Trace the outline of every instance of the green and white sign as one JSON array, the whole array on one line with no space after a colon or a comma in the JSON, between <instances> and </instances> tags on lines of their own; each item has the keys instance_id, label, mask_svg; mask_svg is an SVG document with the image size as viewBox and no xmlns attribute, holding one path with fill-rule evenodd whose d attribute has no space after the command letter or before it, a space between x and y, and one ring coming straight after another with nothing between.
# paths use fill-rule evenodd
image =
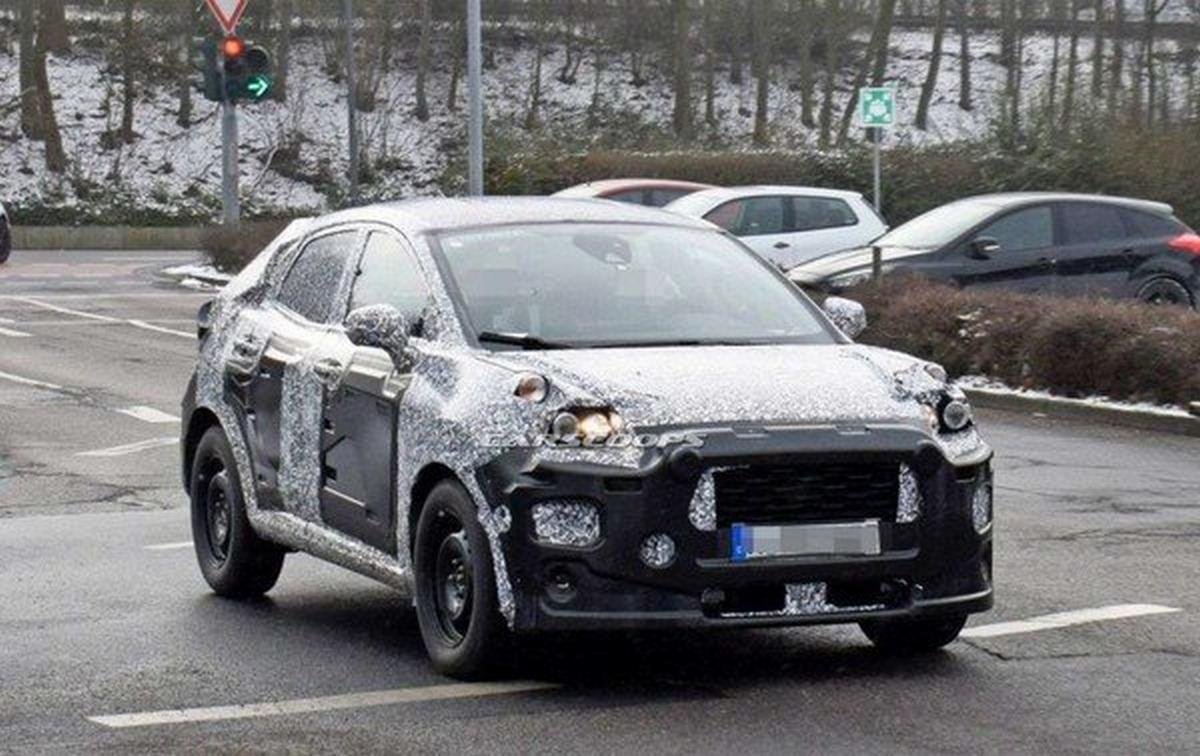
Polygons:
<instances>
[{"instance_id":1,"label":"green and white sign","mask_svg":"<svg viewBox=\"0 0 1200 756\"><path fill-rule=\"evenodd\" d=\"M893 126L895 122L895 95L893 89L884 87L864 87L859 90L859 112L862 127L887 128Z\"/></svg>"}]
</instances>

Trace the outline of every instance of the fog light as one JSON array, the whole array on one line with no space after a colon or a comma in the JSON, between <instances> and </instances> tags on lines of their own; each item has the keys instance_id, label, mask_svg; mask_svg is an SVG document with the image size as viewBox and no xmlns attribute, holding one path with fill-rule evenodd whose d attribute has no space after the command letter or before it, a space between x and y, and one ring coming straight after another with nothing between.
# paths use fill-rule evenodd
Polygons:
<instances>
[{"instance_id":1,"label":"fog light","mask_svg":"<svg viewBox=\"0 0 1200 756\"><path fill-rule=\"evenodd\" d=\"M533 505L532 510L535 537L539 542L557 546L586 547L594 545L600 538L600 518L598 508L592 503L586 500L565 499L552 501L539 502Z\"/></svg>"},{"instance_id":2,"label":"fog light","mask_svg":"<svg viewBox=\"0 0 1200 756\"><path fill-rule=\"evenodd\" d=\"M640 550L640 557L644 564L655 569L662 569L671 565L674 561L676 553L676 548L672 539L666 534L658 533L649 536L642 542Z\"/></svg>"},{"instance_id":3,"label":"fog light","mask_svg":"<svg viewBox=\"0 0 1200 756\"><path fill-rule=\"evenodd\" d=\"M992 520L992 487L990 481L982 481L976 486L972 500L972 519L975 530L979 533L983 533L989 526Z\"/></svg>"}]
</instances>

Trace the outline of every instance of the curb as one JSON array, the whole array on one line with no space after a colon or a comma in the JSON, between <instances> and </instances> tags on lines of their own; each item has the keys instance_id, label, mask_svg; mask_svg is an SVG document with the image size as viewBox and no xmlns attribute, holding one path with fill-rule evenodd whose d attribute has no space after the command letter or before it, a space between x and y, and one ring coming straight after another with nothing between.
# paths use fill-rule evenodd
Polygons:
<instances>
[{"instance_id":1,"label":"curb","mask_svg":"<svg viewBox=\"0 0 1200 756\"><path fill-rule=\"evenodd\" d=\"M199 249L206 230L204 227L158 227L90 226L73 227L57 226L33 226L13 225L12 230L13 250L81 250L120 251L179 250L190 251Z\"/></svg>"},{"instance_id":2,"label":"curb","mask_svg":"<svg viewBox=\"0 0 1200 756\"><path fill-rule=\"evenodd\" d=\"M1120 426L1196 437L1200 437L1200 416L1170 415L1143 410L1094 405L1067 399L1025 396L1018 394L1000 393L976 389L963 389L971 402L975 407L1022 412L1039 412L1050 416L1088 420ZM1197 403L1192 403L1192 413L1198 412Z\"/></svg>"}]
</instances>

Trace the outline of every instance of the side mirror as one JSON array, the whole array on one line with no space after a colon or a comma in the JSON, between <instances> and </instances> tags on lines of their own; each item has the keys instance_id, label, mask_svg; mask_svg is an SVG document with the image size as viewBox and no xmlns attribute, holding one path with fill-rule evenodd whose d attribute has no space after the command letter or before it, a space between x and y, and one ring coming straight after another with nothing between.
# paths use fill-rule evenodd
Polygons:
<instances>
[{"instance_id":1,"label":"side mirror","mask_svg":"<svg viewBox=\"0 0 1200 756\"><path fill-rule=\"evenodd\" d=\"M967 252L968 256L978 260L986 260L1001 251L1001 245L995 238L989 237L978 237L969 242Z\"/></svg>"},{"instance_id":2,"label":"side mirror","mask_svg":"<svg viewBox=\"0 0 1200 756\"><path fill-rule=\"evenodd\" d=\"M402 313L391 305L381 304L362 307L350 312L344 322L347 337L355 346L378 348L388 352L397 363L402 361L411 336L418 330L420 318Z\"/></svg>"},{"instance_id":3,"label":"side mirror","mask_svg":"<svg viewBox=\"0 0 1200 756\"><path fill-rule=\"evenodd\" d=\"M826 315L849 339L856 339L867 327L867 317L865 309L860 303L843 297L830 296L823 302L823 310Z\"/></svg>"}]
</instances>

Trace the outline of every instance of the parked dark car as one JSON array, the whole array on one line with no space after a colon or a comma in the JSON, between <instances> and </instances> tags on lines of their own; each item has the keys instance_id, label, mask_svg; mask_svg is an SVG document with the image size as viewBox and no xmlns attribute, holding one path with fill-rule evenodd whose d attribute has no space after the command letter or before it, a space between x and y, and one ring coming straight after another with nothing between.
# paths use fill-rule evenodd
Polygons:
<instances>
[{"instance_id":1,"label":"parked dark car","mask_svg":"<svg viewBox=\"0 0 1200 756\"><path fill-rule=\"evenodd\" d=\"M1132 298L1146 302L1195 306L1200 295L1200 237L1174 215L1170 205L1141 200L1093 195L1038 193L1013 193L974 197L944 205L907 222L873 242L881 251L883 273L907 272L968 286L996 286L1028 292ZM872 269L872 247L828 255L789 270L788 277L802 285L836 293L869 279Z\"/></svg>"},{"instance_id":2,"label":"parked dark car","mask_svg":"<svg viewBox=\"0 0 1200 756\"><path fill-rule=\"evenodd\" d=\"M0 264L6 262L10 255L12 242L9 220L3 204L0 204Z\"/></svg>"},{"instance_id":3,"label":"parked dark car","mask_svg":"<svg viewBox=\"0 0 1200 756\"><path fill-rule=\"evenodd\" d=\"M255 597L275 585L288 550L301 550L382 581L414 597L420 631L437 669L468 677L501 660L510 632L856 623L884 649L929 650L953 641L969 614L992 606L992 451L980 437L963 394L936 364L850 341L866 323L861 306L832 296L823 311L754 252L706 221L619 203L533 198L497 200L420 200L348 211L292 226L200 312L198 366L183 400L183 472L200 570L216 594Z\"/></svg>"}]
</instances>

